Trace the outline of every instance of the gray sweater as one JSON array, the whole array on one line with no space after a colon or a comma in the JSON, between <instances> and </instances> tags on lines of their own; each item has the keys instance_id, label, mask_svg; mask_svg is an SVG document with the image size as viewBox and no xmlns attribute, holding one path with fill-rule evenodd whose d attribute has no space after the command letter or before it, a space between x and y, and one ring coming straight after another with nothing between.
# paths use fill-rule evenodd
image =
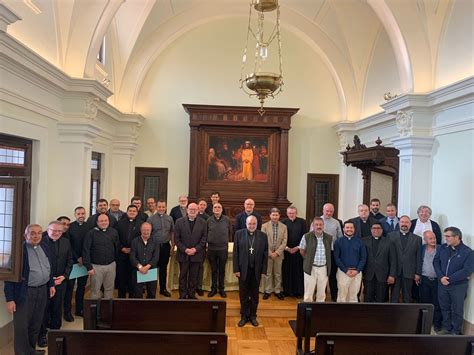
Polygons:
<instances>
[{"instance_id":1,"label":"gray sweater","mask_svg":"<svg viewBox=\"0 0 474 355\"><path fill-rule=\"evenodd\" d=\"M207 241L209 250L227 250L230 236L232 231L232 226L230 220L227 216L221 215L219 220L213 215L207 220L208 228L208 236Z\"/></svg>"}]
</instances>

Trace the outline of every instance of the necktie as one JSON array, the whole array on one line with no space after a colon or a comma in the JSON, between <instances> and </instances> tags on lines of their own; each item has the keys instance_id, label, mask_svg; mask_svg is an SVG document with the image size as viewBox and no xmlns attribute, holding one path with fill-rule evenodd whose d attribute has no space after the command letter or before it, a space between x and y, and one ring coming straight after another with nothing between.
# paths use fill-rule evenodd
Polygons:
<instances>
[{"instance_id":1,"label":"necktie","mask_svg":"<svg viewBox=\"0 0 474 355\"><path fill-rule=\"evenodd\" d=\"M390 221L390 227L393 232L394 230L394 221L392 218Z\"/></svg>"}]
</instances>

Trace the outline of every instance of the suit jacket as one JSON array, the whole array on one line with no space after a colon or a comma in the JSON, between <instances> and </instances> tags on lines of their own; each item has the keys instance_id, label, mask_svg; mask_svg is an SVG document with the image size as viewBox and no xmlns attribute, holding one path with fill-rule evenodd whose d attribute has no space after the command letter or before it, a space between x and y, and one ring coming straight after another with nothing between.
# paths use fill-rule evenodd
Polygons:
<instances>
[{"instance_id":1,"label":"suit jacket","mask_svg":"<svg viewBox=\"0 0 474 355\"><path fill-rule=\"evenodd\" d=\"M243 211L236 216L235 221L235 232L236 232L241 229L246 229L246 220L248 216L247 215L245 211ZM251 215L255 216L257 219L257 229L261 231L262 223L262 218L260 214L254 210Z\"/></svg>"},{"instance_id":2,"label":"suit jacket","mask_svg":"<svg viewBox=\"0 0 474 355\"><path fill-rule=\"evenodd\" d=\"M240 280L245 281L247 277L249 262L249 245L247 233L247 229L241 229L236 232L234 240L233 255L233 273L240 272ZM262 274L266 274L268 262L268 240L266 234L256 229L255 234L254 246L255 252L255 275L258 282Z\"/></svg>"},{"instance_id":3,"label":"suit jacket","mask_svg":"<svg viewBox=\"0 0 474 355\"><path fill-rule=\"evenodd\" d=\"M362 238L363 237L361 233L361 219L360 217L356 217L349 220L354 223L355 230L354 235L356 237ZM377 222L377 220L372 217L373 216L369 214L369 216L367 222L369 225L369 229L370 229L373 223Z\"/></svg>"},{"instance_id":4,"label":"suit jacket","mask_svg":"<svg viewBox=\"0 0 474 355\"><path fill-rule=\"evenodd\" d=\"M364 278L371 281L375 275L379 282L385 282L388 276L397 277L397 260L395 247L388 238L384 236L380 238L377 253L374 252L372 241L373 237L371 236L362 238L362 239L366 246L367 252L367 261L363 273Z\"/></svg>"},{"instance_id":5,"label":"suit jacket","mask_svg":"<svg viewBox=\"0 0 474 355\"><path fill-rule=\"evenodd\" d=\"M50 239L48 235L43 233L41 244L45 245L49 250L51 257L51 261L52 273L53 277L64 276L67 280L73 267L73 261L72 248L70 244L70 241L62 236L55 242L51 239ZM65 283L63 280L63 284Z\"/></svg>"},{"instance_id":6,"label":"suit jacket","mask_svg":"<svg viewBox=\"0 0 474 355\"><path fill-rule=\"evenodd\" d=\"M442 236L441 229L438 223L430 219L431 224L432 226L432 230L436 237L437 244L441 245L442 244ZM411 223L410 231L412 234L416 226L417 219L414 219L410 221L412 222ZM422 237L424 236L419 236Z\"/></svg>"},{"instance_id":7,"label":"suit jacket","mask_svg":"<svg viewBox=\"0 0 474 355\"><path fill-rule=\"evenodd\" d=\"M278 222L278 234L276 244L276 253L284 260L284 250L287 245L288 233L286 225L281 222ZM273 231L272 222L268 221L262 225L262 231L267 235L269 255L273 250Z\"/></svg>"},{"instance_id":8,"label":"suit jacket","mask_svg":"<svg viewBox=\"0 0 474 355\"><path fill-rule=\"evenodd\" d=\"M30 271L27 247L26 246L26 242L23 242L22 255L23 260L22 263L22 274L19 282L9 281L4 281L4 290L6 302L14 301L18 305L22 304L26 301L27 297L28 289L28 283ZM49 248L43 243L42 245L40 242L40 246L43 250L48 258L50 265L53 263L51 254ZM50 278L48 282L48 288L54 287L53 272L52 274L53 268L51 267Z\"/></svg>"},{"instance_id":9,"label":"suit jacket","mask_svg":"<svg viewBox=\"0 0 474 355\"><path fill-rule=\"evenodd\" d=\"M420 256L422 241L420 237L410 232L408 234L408 240L405 249L402 248L402 244L400 238L401 232L392 232L387 236L391 241L395 248L397 255L397 276L404 276L402 277L413 279L415 274L421 275L421 258Z\"/></svg>"},{"instance_id":10,"label":"suit jacket","mask_svg":"<svg viewBox=\"0 0 474 355\"><path fill-rule=\"evenodd\" d=\"M205 258L205 249L207 238L207 222L202 218L196 217L194 227L192 231L190 227L188 217L181 217L176 221L175 228L175 241L177 248L177 258L178 262L184 262L188 261L193 262L203 262ZM197 249L196 255L189 256L185 253L185 249L193 247Z\"/></svg>"},{"instance_id":11,"label":"suit jacket","mask_svg":"<svg viewBox=\"0 0 474 355\"><path fill-rule=\"evenodd\" d=\"M389 223L388 218L389 217L386 217L379 220L379 221L381 224L384 232L384 236L385 236L394 231L399 231L399 219L397 216L397 224L395 225L393 231Z\"/></svg>"},{"instance_id":12,"label":"suit jacket","mask_svg":"<svg viewBox=\"0 0 474 355\"><path fill-rule=\"evenodd\" d=\"M173 219L174 224L179 218L187 216L182 214L182 213L179 205L176 206L171 209L169 216L170 215Z\"/></svg>"}]
</instances>

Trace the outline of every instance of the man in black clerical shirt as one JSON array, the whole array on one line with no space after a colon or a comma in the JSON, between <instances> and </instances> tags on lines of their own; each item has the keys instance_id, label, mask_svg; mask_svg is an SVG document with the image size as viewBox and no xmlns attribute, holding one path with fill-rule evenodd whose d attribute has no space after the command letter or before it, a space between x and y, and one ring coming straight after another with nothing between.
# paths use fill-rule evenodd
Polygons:
<instances>
[{"instance_id":1,"label":"man in black clerical shirt","mask_svg":"<svg viewBox=\"0 0 474 355\"><path fill-rule=\"evenodd\" d=\"M207 222L202 218L198 218L198 206L194 203L190 203L187 208L187 216L179 218L176 222L175 227L175 240L177 248L177 259L180 265L179 284L180 299L196 299L195 295L198 279L199 266L204 261L207 236Z\"/></svg>"},{"instance_id":2,"label":"man in black clerical shirt","mask_svg":"<svg viewBox=\"0 0 474 355\"><path fill-rule=\"evenodd\" d=\"M140 235L140 227L142 223L142 220L138 219L138 208L134 205L128 205L125 218L124 216L116 225L115 229L117 230L119 238L119 252L117 262L117 267L118 293L118 298L126 298L127 296L132 297L135 292L132 280L132 274L135 270L130 263L130 250L132 241Z\"/></svg>"},{"instance_id":3,"label":"man in black clerical shirt","mask_svg":"<svg viewBox=\"0 0 474 355\"><path fill-rule=\"evenodd\" d=\"M374 218L374 219L378 221L384 218L386 217L381 213L380 212L380 205L381 203L379 199L377 198L373 198L370 202L370 216Z\"/></svg>"},{"instance_id":4,"label":"man in black clerical shirt","mask_svg":"<svg viewBox=\"0 0 474 355\"><path fill-rule=\"evenodd\" d=\"M85 223L86 212L84 207L78 206L74 210L75 221L69 224L68 235L72 250L73 262L82 266L82 252L84 240L86 235L89 230L87 223ZM64 319L69 322L75 321L72 315L72 298L76 279L72 279L67 281L64 299ZM83 301L88 275L77 278L77 285L75 297L75 315L83 317Z\"/></svg>"},{"instance_id":5,"label":"man in black clerical shirt","mask_svg":"<svg viewBox=\"0 0 474 355\"><path fill-rule=\"evenodd\" d=\"M55 296L49 299L44 314L43 323L41 327L38 339L38 346L47 347L47 341L46 337L48 329L60 329L62 324L62 314L64 294L66 288L67 280L72 269L73 262L72 251L69 240L63 236L64 226L58 221L52 221L48 226L46 235L42 239L40 243L48 247L52 257L51 269L56 291Z\"/></svg>"},{"instance_id":6,"label":"man in black clerical shirt","mask_svg":"<svg viewBox=\"0 0 474 355\"><path fill-rule=\"evenodd\" d=\"M361 238L366 237L371 235L371 228L372 224L378 221L369 213L369 207L363 203L358 206L358 216L349 220L353 223L355 229L354 236Z\"/></svg>"},{"instance_id":7,"label":"man in black clerical shirt","mask_svg":"<svg viewBox=\"0 0 474 355\"><path fill-rule=\"evenodd\" d=\"M262 275L266 275L268 263L268 239L265 233L257 230L257 218L254 216L248 216L246 222L247 229L242 229L236 232L234 241L233 258L233 269L234 273L239 280L239 292L241 308L241 319L237 325L242 328L249 320L253 326L258 326L257 315L257 309L259 301L259 286Z\"/></svg>"}]
</instances>

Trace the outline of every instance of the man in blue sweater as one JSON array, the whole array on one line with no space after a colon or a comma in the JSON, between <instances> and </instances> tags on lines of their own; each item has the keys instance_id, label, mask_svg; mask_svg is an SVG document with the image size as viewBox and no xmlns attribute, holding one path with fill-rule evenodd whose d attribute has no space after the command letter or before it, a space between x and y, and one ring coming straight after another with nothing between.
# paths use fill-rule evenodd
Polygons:
<instances>
[{"instance_id":1,"label":"man in blue sweater","mask_svg":"<svg viewBox=\"0 0 474 355\"><path fill-rule=\"evenodd\" d=\"M358 302L357 295L360 289L362 277L362 271L366 263L367 257L366 247L361 238L354 236L354 223L350 221L346 221L343 228L344 236L336 240L334 247L334 256L338 269L336 274L338 290L337 302Z\"/></svg>"},{"instance_id":2,"label":"man in blue sweater","mask_svg":"<svg viewBox=\"0 0 474 355\"><path fill-rule=\"evenodd\" d=\"M464 303L467 294L469 278L474 271L474 252L462 242L462 231L456 227L449 227L444 230L444 236L447 243L442 245L434 258L433 265L439 280L438 289L438 297L443 319L442 324L443 329L437 334L451 334L456 335L461 333L463 321Z\"/></svg>"}]
</instances>

